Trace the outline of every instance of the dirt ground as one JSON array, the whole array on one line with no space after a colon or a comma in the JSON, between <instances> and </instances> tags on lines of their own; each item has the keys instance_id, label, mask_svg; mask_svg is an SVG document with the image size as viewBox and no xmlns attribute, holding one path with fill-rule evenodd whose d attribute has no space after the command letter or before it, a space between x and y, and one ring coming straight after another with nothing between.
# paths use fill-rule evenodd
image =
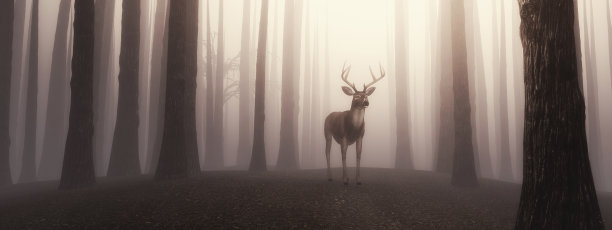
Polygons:
<instances>
[{"instance_id":1,"label":"dirt ground","mask_svg":"<svg viewBox=\"0 0 612 230\"><path fill-rule=\"evenodd\" d=\"M347 187L340 181L341 171L334 169L334 181L328 183L324 170L255 173L240 171L227 171L205 172L198 178L167 181L155 181L146 176L116 180L100 179L94 187L79 190L57 191L57 182L40 182L0 188L0 229L512 229L520 195L520 185L490 180L480 179L480 188L470 189L452 188L448 175L429 172L362 168L363 185L354 185L354 169L350 169L351 182ZM599 196L601 209L606 220L612 219L612 194L603 192Z\"/></svg>"}]
</instances>

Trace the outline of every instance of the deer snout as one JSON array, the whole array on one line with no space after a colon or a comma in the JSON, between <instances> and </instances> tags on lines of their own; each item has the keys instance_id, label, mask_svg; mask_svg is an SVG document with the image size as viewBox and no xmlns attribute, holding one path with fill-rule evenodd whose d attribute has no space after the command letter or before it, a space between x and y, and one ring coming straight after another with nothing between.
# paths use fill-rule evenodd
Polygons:
<instances>
[{"instance_id":1,"label":"deer snout","mask_svg":"<svg viewBox=\"0 0 612 230\"><path fill-rule=\"evenodd\" d=\"M369 101L365 101L363 104L363 105L366 109L369 105Z\"/></svg>"}]
</instances>

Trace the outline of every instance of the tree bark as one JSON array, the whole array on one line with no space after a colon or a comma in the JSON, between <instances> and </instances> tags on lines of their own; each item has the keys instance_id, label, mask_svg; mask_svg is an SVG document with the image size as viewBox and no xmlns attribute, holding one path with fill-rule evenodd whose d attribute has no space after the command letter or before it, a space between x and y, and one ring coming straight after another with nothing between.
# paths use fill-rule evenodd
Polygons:
<instances>
[{"instance_id":1,"label":"tree bark","mask_svg":"<svg viewBox=\"0 0 612 230\"><path fill-rule=\"evenodd\" d=\"M515 229L605 229L599 208L589 160L585 127L585 108L584 99L579 87L574 32L574 5L572 0L518 0L521 18L521 36L524 52L526 98L524 152L524 172L522 189Z\"/></svg>"},{"instance_id":2,"label":"tree bark","mask_svg":"<svg viewBox=\"0 0 612 230\"><path fill-rule=\"evenodd\" d=\"M237 165L242 166L246 166L247 162L249 162L249 154L252 150L250 132L251 116L250 111L250 71L249 73L250 61L250 18L251 0L243 0L243 13L242 26L240 60L240 83L239 88L240 92L239 97L239 129L238 152L238 160Z\"/></svg>"},{"instance_id":3,"label":"tree bark","mask_svg":"<svg viewBox=\"0 0 612 230\"><path fill-rule=\"evenodd\" d=\"M187 170L188 176L195 176L200 174L201 170L199 162L199 157L197 141L196 118L196 101L198 54L198 39L199 31L198 27L199 21L199 0L190 0L186 11L187 15L186 28L187 31L184 43L186 48L185 57L185 92L186 96L185 105L185 121L184 125L185 133L185 148L187 159Z\"/></svg>"},{"instance_id":4,"label":"tree bark","mask_svg":"<svg viewBox=\"0 0 612 230\"><path fill-rule=\"evenodd\" d=\"M257 57L256 78L255 104L254 123L254 138L250 168L251 171L266 171L267 169L266 163L265 140L265 95L265 73L267 37L268 17L268 0L262 0L258 45Z\"/></svg>"},{"instance_id":5,"label":"tree bark","mask_svg":"<svg viewBox=\"0 0 612 230\"><path fill-rule=\"evenodd\" d=\"M396 0L395 5L396 12L395 13L395 51L396 85L396 117L397 121L396 130L396 134L397 138L395 168L400 169L413 169L413 163L410 122L411 120L409 108L411 108L410 101L410 87L408 86L409 76L407 54L408 52L406 42L406 33L404 29L404 7L405 1L401 0Z\"/></svg>"},{"instance_id":6,"label":"tree bark","mask_svg":"<svg viewBox=\"0 0 612 230\"><path fill-rule=\"evenodd\" d=\"M72 62L72 71L73 75L70 83L72 92L68 134L60 183L60 189L68 189L88 186L95 183L95 178L93 160L93 147L92 143L93 131L93 70L94 46L94 0L81 0L75 2L74 39L74 46Z\"/></svg>"},{"instance_id":7,"label":"tree bark","mask_svg":"<svg viewBox=\"0 0 612 230\"><path fill-rule=\"evenodd\" d=\"M117 113L117 117L111 151L108 173L107 175L112 177L137 175L140 174L138 137L139 117L138 109L139 103L139 84L140 24L141 7L140 0L130 0L128 1L123 1L121 43L119 82L119 93Z\"/></svg>"},{"instance_id":8,"label":"tree bark","mask_svg":"<svg viewBox=\"0 0 612 230\"><path fill-rule=\"evenodd\" d=\"M453 72L454 108L455 146L452 177L451 181L452 185L459 187L473 187L478 186L478 182L476 178L474 159L474 154L472 140L471 115L468 74L466 61L467 57L466 50L465 26L464 0L452 0L451 7L451 17L452 21L451 26L451 32L453 36L452 46L453 66L452 64Z\"/></svg>"},{"instance_id":9,"label":"tree bark","mask_svg":"<svg viewBox=\"0 0 612 230\"><path fill-rule=\"evenodd\" d=\"M14 1L1 1L0 4L0 186L12 184L12 181L10 173L10 167L9 150L10 146L9 125L10 94L12 63L12 55L14 12Z\"/></svg>"},{"instance_id":10,"label":"tree bark","mask_svg":"<svg viewBox=\"0 0 612 230\"><path fill-rule=\"evenodd\" d=\"M298 169L299 167L297 160L297 134L294 122L296 110L295 91L294 89L295 85L294 81L296 72L294 68L296 63L295 58L296 51L294 42L296 42L295 35L296 15L294 15L295 0L286 0L285 5L284 30L283 37L283 53L282 76L281 111L280 143L277 164L277 169L285 170Z\"/></svg>"},{"instance_id":11,"label":"tree bark","mask_svg":"<svg viewBox=\"0 0 612 230\"><path fill-rule=\"evenodd\" d=\"M25 134L24 141L24 146L22 158L22 166L20 178L20 182L31 182L36 180L36 138L37 116L38 74L38 46L39 4L39 0L32 0L32 8L30 30L29 65L27 91L26 108Z\"/></svg>"}]
</instances>

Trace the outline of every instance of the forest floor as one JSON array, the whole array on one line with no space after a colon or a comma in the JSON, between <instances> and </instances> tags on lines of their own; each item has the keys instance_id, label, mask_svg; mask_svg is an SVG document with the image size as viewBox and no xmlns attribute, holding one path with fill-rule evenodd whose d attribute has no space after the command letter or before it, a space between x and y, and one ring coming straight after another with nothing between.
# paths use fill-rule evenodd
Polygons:
<instances>
[{"instance_id":1,"label":"forest floor","mask_svg":"<svg viewBox=\"0 0 612 230\"><path fill-rule=\"evenodd\" d=\"M57 182L40 182L0 188L0 229L513 229L520 193L520 185L491 180L481 179L479 188L466 189L451 187L449 175L419 171L400 171L389 169L362 168L362 185L354 184L354 168L349 169L351 183L346 187L341 181L341 169L333 169L334 181L327 182L325 170L305 170L301 171L252 173L243 171L225 171L205 172L197 178L165 181L154 181L148 176L120 179L99 179L95 186L83 189L64 191L57 190ZM599 193L601 209L606 220L612 220L612 193Z\"/></svg>"}]
</instances>

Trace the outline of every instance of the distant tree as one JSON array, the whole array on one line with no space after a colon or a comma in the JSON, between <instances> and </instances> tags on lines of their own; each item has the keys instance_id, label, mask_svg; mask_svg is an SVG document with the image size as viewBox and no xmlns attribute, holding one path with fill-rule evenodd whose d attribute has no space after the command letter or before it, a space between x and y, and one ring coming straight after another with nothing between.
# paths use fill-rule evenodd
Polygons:
<instances>
[{"instance_id":1,"label":"distant tree","mask_svg":"<svg viewBox=\"0 0 612 230\"><path fill-rule=\"evenodd\" d=\"M283 42L282 86L281 101L281 116L280 143L277 164L277 169L299 169L297 158L297 132L295 122L295 116L297 112L297 105L295 88L296 84L294 79L298 78L295 68L297 63L295 59L297 50L295 44L298 39L295 38L297 29L296 28L298 19L297 15L294 15L297 8L294 0L288 0L285 2Z\"/></svg>"},{"instance_id":2,"label":"distant tree","mask_svg":"<svg viewBox=\"0 0 612 230\"><path fill-rule=\"evenodd\" d=\"M32 0L32 8L30 30L29 66L28 77L26 107L26 113L24 145L22 160L22 168L20 178L20 182L30 182L36 180L36 140L37 114L38 78L38 45L39 11L39 0Z\"/></svg>"},{"instance_id":3,"label":"distant tree","mask_svg":"<svg viewBox=\"0 0 612 230\"><path fill-rule=\"evenodd\" d=\"M217 40L217 50L216 54L217 59L216 72L214 80L214 101L213 112L212 132L206 136L208 140L206 146L205 168L209 169L221 167L223 166L224 159L223 152L224 154L223 145L224 140L223 133L223 129L224 119L223 115L224 93L224 65L225 61L224 54L224 41L223 0L219 0L219 14Z\"/></svg>"},{"instance_id":4,"label":"distant tree","mask_svg":"<svg viewBox=\"0 0 612 230\"><path fill-rule=\"evenodd\" d=\"M150 108L150 116L149 123L151 135L149 137L150 150L146 172L148 173L155 172L157 167L163 134L164 124L165 99L167 64L167 52L168 34L167 30L168 18L168 0L158 0L155 15L153 38L151 65L152 69L151 73Z\"/></svg>"},{"instance_id":5,"label":"distant tree","mask_svg":"<svg viewBox=\"0 0 612 230\"><path fill-rule=\"evenodd\" d=\"M408 50L407 52L406 38L408 37L404 28L405 18L404 7L405 1L401 0L396 0L395 5L395 51L396 95L396 116L397 120L396 129L396 139L397 137L396 151L395 168L402 169L413 169L413 162L411 136L410 128L411 120L409 109L411 107L410 102L410 95L408 83L409 75L407 57Z\"/></svg>"},{"instance_id":6,"label":"distant tree","mask_svg":"<svg viewBox=\"0 0 612 230\"><path fill-rule=\"evenodd\" d=\"M591 166L594 179L596 182L600 180L601 174L599 162L601 161L601 151L600 146L601 134L599 118L598 85L597 67L595 46L595 31L594 20L592 17L589 26L585 30L585 57L586 77L585 81L587 89L586 100L587 104L586 108L588 133L588 145L590 160L592 161ZM586 15L590 15L593 17L593 2L589 1L590 5L588 14L584 10L585 16L585 25L587 24ZM586 9L586 0L584 9Z\"/></svg>"},{"instance_id":7,"label":"distant tree","mask_svg":"<svg viewBox=\"0 0 612 230\"><path fill-rule=\"evenodd\" d=\"M471 115L467 61L465 30L464 0L452 0L451 5L451 17L452 21L451 25L453 65L454 113L455 141L455 147L451 182L454 186L463 187L470 187L477 186L478 182L476 178L474 159L474 153L472 139Z\"/></svg>"},{"instance_id":8,"label":"distant tree","mask_svg":"<svg viewBox=\"0 0 612 230\"><path fill-rule=\"evenodd\" d=\"M608 31L608 37L609 53L611 56L609 59L609 64L611 74L612 73L612 14L611 14L609 10L608 13L606 17L607 21ZM606 1L606 9L608 9L610 8L609 3L611 1ZM610 75L612 79L612 74L611 75L610 73ZM579 28L578 30L578 35L579 33Z\"/></svg>"},{"instance_id":9,"label":"distant tree","mask_svg":"<svg viewBox=\"0 0 612 230\"><path fill-rule=\"evenodd\" d=\"M67 189L88 186L95 183L95 178L93 160L93 147L92 143L93 129L93 69L94 47L94 0L80 0L75 2L74 35L74 45L72 62L71 99L69 126L60 185L60 189Z\"/></svg>"},{"instance_id":10,"label":"distant tree","mask_svg":"<svg viewBox=\"0 0 612 230\"><path fill-rule=\"evenodd\" d=\"M210 12L210 0L207 0L207 26L206 45L207 49L206 62L206 79L207 83L206 96L206 140L205 153L207 157L210 153L211 155L213 151L217 151L216 146L217 138L215 130L215 121L214 116L215 104L215 95L214 91L215 87L213 83L214 76L213 75L213 57L214 55L212 41L211 25ZM209 158L205 157L205 164Z\"/></svg>"},{"instance_id":11,"label":"distant tree","mask_svg":"<svg viewBox=\"0 0 612 230\"><path fill-rule=\"evenodd\" d=\"M268 17L268 0L262 0L260 25L259 28L259 33L257 57L255 101L254 126L254 138L250 168L251 171L266 171L267 169L266 163L265 140L265 92L265 73L267 37Z\"/></svg>"},{"instance_id":12,"label":"distant tree","mask_svg":"<svg viewBox=\"0 0 612 230\"><path fill-rule=\"evenodd\" d=\"M251 150L251 145L250 126L251 122L250 109L250 65L250 54L251 56L250 47L250 13L251 5L250 7L251 0L243 0L243 7L241 43L240 61L239 106L239 130L238 153L238 165L243 166L247 164Z\"/></svg>"},{"instance_id":13,"label":"distant tree","mask_svg":"<svg viewBox=\"0 0 612 230\"><path fill-rule=\"evenodd\" d=\"M446 173L451 173L452 169L454 142L453 106L453 73L451 68L444 68L452 65L451 41L450 30L451 19L450 14L451 9L449 4L439 4L439 11L438 25L439 29L438 50L438 58L440 70L439 101L440 99L439 116L439 130L436 163L436 171Z\"/></svg>"},{"instance_id":14,"label":"distant tree","mask_svg":"<svg viewBox=\"0 0 612 230\"><path fill-rule=\"evenodd\" d=\"M312 150L315 148L311 148L313 143L312 138L317 135L311 135L314 125L321 125L311 123L317 123L312 120L314 114L311 110L311 102L313 90L313 86L312 85L314 76L312 70L312 66L313 58L311 54L312 50L311 43L311 17L310 12L311 4L307 1L305 4L305 14L304 18L305 22L304 35L304 41L305 45L304 54L305 54L304 61L303 87L302 112L302 127L301 134L302 132L301 153L301 165L305 165L312 166Z\"/></svg>"},{"instance_id":15,"label":"distant tree","mask_svg":"<svg viewBox=\"0 0 612 230\"><path fill-rule=\"evenodd\" d=\"M121 43L121 48L119 64L120 65L119 80L119 90L117 114L117 118L112 145L108 172L107 176L127 176L140 174L138 137L139 117L138 110L139 80L140 25L141 5L139 0L132 0L128 1L123 1Z\"/></svg>"},{"instance_id":16,"label":"distant tree","mask_svg":"<svg viewBox=\"0 0 612 230\"><path fill-rule=\"evenodd\" d=\"M45 120L45 131L43 137L42 154L40 164L38 170L38 178L42 180L56 179L60 178L67 135L68 111L70 106L69 101L69 96L70 62L71 52L68 51L71 46L71 20L70 20L72 0L61 0L60 2L56 29L52 54L51 65L51 71L49 81L49 88L47 98L47 108Z\"/></svg>"},{"instance_id":17,"label":"distant tree","mask_svg":"<svg viewBox=\"0 0 612 230\"><path fill-rule=\"evenodd\" d=\"M188 88L195 84L195 77L191 75L197 74L194 70L197 49L194 48L197 43L198 30L197 26L198 12L198 0L174 0L169 2L168 43L166 92L165 95L165 108L163 136L161 150L158 164L155 175L155 179L167 179L185 177L193 175L194 162L200 162L193 154L186 151L188 142L186 142L187 134L186 124L191 123L187 121L185 113L192 112L187 106L186 100L190 100L191 89L187 92Z\"/></svg>"},{"instance_id":18,"label":"distant tree","mask_svg":"<svg viewBox=\"0 0 612 230\"><path fill-rule=\"evenodd\" d=\"M314 25L313 44L313 60L312 90L311 97L312 95L311 104L311 120L310 124L311 146L309 154L310 162L313 167L316 162L316 158L324 153L323 144L324 137L323 139L320 134L324 133L323 129L324 125L324 120L321 113L321 99L319 91L314 91L314 89L323 89L323 88L320 82L321 77L320 64L321 58L319 44L319 21L315 13Z\"/></svg>"},{"instance_id":19,"label":"distant tree","mask_svg":"<svg viewBox=\"0 0 612 230\"><path fill-rule=\"evenodd\" d=\"M505 10L505 2L500 1L501 14L500 39L499 79L500 83L499 102L500 112L499 110L501 128L500 129L500 136L501 144L500 142L501 152L500 163L501 167L500 172L500 179L508 181L514 181L512 166L512 159L510 151L508 105L509 107L508 98L507 67L508 65L506 57L507 57L506 29Z\"/></svg>"},{"instance_id":20,"label":"distant tree","mask_svg":"<svg viewBox=\"0 0 612 230\"><path fill-rule=\"evenodd\" d=\"M9 125L10 94L12 63L12 49L14 14L14 1L0 1L0 186L7 185L12 183L10 172L10 167L9 150L10 146Z\"/></svg>"},{"instance_id":21,"label":"distant tree","mask_svg":"<svg viewBox=\"0 0 612 230\"><path fill-rule=\"evenodd\" d=\"M525 118L524 159L523 183L515 229L605 229L600 211L590 166L585 127L585 108L584 99L579 87L574 32L574 5L572 0L518 0L521 18L521 36L524 52L526 104Z\"/></svg>"}]
</instances>

